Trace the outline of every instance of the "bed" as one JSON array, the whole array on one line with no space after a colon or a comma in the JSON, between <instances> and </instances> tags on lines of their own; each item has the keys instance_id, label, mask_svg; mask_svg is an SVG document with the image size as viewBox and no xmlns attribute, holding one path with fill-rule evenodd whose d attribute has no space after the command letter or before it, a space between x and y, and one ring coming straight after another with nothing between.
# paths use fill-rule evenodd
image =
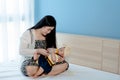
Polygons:
<instances>
[{"instance_id":1,"label":"bed","mask_svg":"<svg viewBox=\"0 0 120 80\"><path fill-rule=\"evenodd\" d=\"M95 69L90 68L78 65L72 64L70 62L70 65L69 70L60 74L61 75L53 76L41 77L34 79L26 77L22 75L19 68L20 68L20 65L17 63L13 61L14 62L3 63L5 64L0 64L0 80L120 80L120 75L106 72L97 70Z\"/></svg>"},{"instance_id":2,"label":"bed","mask_svg":"<svg viewBox=\"0 0 120 80\"><path fill-rule=\"evenodd\" d=\"M59 44L57 45L60 47L64 44L66 44L71 47L71 51L68 57L67 56L67 60L70 64L70 66L68 70L56 76L39 77L39 78L34 79L27 77L23 76L20 71L20 63L17 61L8 62L1 64L0 65L0 80L120 80L120 55L120 50L119 52L120 46L119 47L120 42L119 41L115 41L110 39L111 40L105 39L97 38L82 36L68 34L64 34L58 33L57 39ZM104 45L103 43L104 41ZM119 55L119 59L118 57ZM108 54L109 53L111 54ZM105 72L106 71L108 72Z\"/></svg>"}]
</instances>

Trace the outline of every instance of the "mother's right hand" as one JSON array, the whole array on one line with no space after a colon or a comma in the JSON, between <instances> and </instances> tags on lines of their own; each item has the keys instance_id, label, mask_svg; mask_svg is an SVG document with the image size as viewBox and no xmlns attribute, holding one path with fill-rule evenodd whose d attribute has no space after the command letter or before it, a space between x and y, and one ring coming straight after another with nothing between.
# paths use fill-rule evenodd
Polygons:
<instances>
[{"instance_id":1,"label":"mother's right hand","mask_svg":"<svg viewBox=\"0 0 120 80\"><path fill-rule=\"evenodd\" d=\"M40 54L45 55L43 56L48 56L49 54L47 50L45 49L39 48L41 49L37 49L37 53Z\"/></svg>"}]
</instances>

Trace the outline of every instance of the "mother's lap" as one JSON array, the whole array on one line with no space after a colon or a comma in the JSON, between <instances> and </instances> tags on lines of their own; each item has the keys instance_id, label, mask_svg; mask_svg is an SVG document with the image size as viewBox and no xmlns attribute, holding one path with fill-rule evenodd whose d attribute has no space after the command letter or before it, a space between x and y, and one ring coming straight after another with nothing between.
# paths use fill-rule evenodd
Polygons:
<instances>
[{"instance_id":1,"label":"mother's lap","mask_svg":"<svg viewBox=\"0 0 120 80\"><path fill-rule=\"evenodd\" d=\"M67 70L69 66L70 65L66 62L62 64L59 64L55 65L51 68L53 69L47 74L51 76L57 75Z\"/></svg>"}]
</instances>

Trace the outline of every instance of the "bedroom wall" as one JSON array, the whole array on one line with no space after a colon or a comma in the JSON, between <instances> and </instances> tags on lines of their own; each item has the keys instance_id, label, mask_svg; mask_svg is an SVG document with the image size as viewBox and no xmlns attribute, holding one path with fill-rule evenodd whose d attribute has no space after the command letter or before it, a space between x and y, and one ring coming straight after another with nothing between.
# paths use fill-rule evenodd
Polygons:
<instances>
[{"instance_id":1,"label":"bedroom wall","mask_svg":"<svg viewBox=\"0 0 120 80\"><path fill-rule=\"evenodd\" d=\"M82 35L93 36L109 38L120 39L120 8L120 0L35 0L35 23L37 23L40 19L42 17L45 15L49 14L54 15L57 21L57 32L62 32L67 33L78 34Z\"/></svg>"},{"instance_id":2,"label":"bedroom wall","mask_svg":"<svg viewBox=\"0 0 120 80\"><path fill-rule=\"evenodd\" d=\"M105 71L113 73L120 74L120 40L112 39L103 38L93 37L78 35L69 34L63 33L57 33L57 37L58 47L62 45L62 44L66 45L71 48L65 51L70 52L66 57L68 61L69 62L75 64L77 64L83 66L94 68L96 69Z\"/></svg>"}]
</instances>

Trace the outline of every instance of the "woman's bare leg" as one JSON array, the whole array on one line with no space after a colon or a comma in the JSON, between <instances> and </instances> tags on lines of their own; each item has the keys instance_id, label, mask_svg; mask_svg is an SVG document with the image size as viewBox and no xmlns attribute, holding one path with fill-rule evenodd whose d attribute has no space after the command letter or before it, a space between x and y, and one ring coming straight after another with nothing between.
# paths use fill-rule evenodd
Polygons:
<instances>
[{"instance_id":1,"label":"woman's bare leg","mask_svg":"<svg viewBox=\"0 0 120 80\"><path fill-rule=\"evenodd\" d=\"M48 76L53 76L59 74L63 72L67 69L68 65L68 63L64 63L62 64L54 65L52 68L51 72L48 73Z\"/></svg>"}]
</instances>

